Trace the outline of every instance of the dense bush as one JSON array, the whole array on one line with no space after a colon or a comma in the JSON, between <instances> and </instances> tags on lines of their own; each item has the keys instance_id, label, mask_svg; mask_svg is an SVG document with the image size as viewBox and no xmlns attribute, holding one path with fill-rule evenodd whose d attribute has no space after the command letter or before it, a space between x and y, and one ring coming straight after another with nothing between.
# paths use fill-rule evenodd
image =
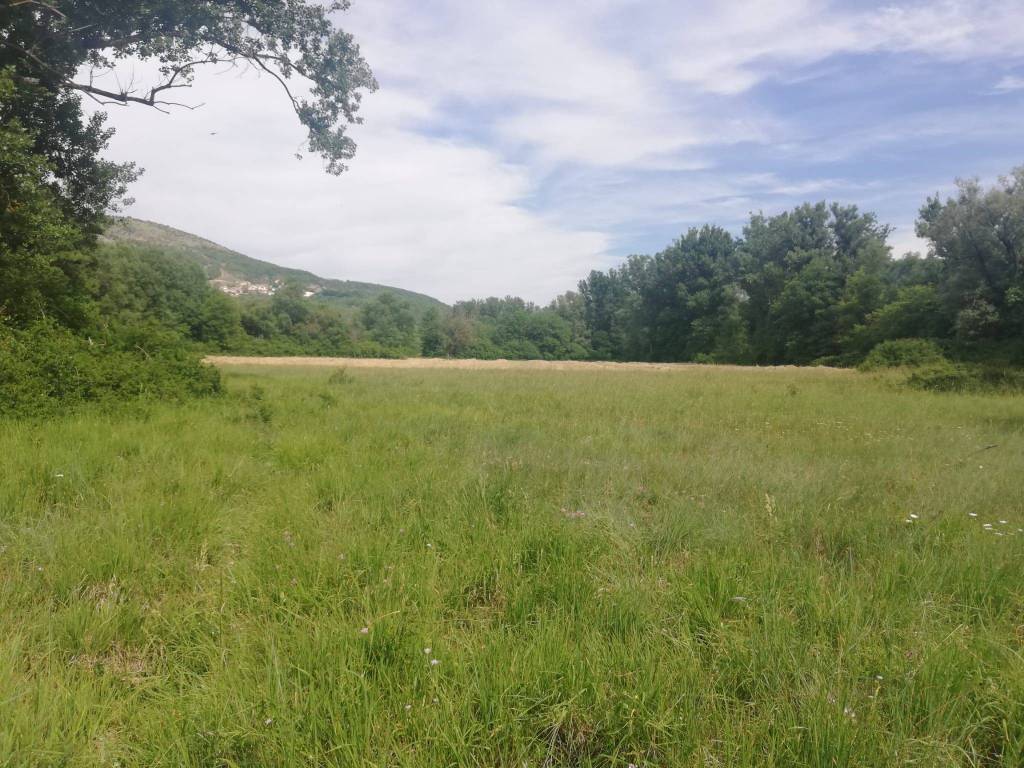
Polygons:
<instances>
[{"instance_id":1,"label":"dense bush","mask_svg":"<svg viewBox=\"0 0 1024 768\"><path fill-rule=\"evenodd\" d=\"M76 334L50 321L41 321L22 330L0 324L0 416L47 416L66 412L84 404L143 399L178 400L218 393L221 388L219 372L201 361L200 355L182 344L180 339L168 332L142 326L112 334L107 339L99 340Z\"/></svg>"},{"instance_id":2,"label":"dense bush","mask_svg":"<svg viewBox=\"0 0 1024 768\"><path fill-rule=\"evenodd\" d=\"M954 364L947 361L943 361L921 367L911 373L905 383L915 389L939 392L976 393L1007 393L1024 392L1024 371L1002 367L966 364Z\"/></svg>"},{"instance_id":3,"label":"dense bush","mask_svg":"<svg viewBox=\"0 0 1024 768\"><path fill-rule=\"evenodd\" d=\"M932 340L911 338L884 341L876 345L863 361L860 367L864 370L872 370L884 368L917 367L924 365L942 363L945 359L942 349Z\"/></svg>"}]
</instances>

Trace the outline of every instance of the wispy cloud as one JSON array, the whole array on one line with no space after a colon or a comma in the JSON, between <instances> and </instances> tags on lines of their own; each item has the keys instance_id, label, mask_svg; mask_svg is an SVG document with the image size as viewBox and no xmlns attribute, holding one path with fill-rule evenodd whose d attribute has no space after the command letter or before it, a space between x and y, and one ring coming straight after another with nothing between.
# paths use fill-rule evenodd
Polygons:
<instances>
[{"instance_id":1,"label":"wispy cloud","mask_svg":"<svg viewBox=\"0 0 1024 768\"><path fill-rule=\"evenodd\" d=\"M1020 90L1024 90L1024 77L1012 75L1005 75L999 80L993 88L993 91L997 93L1006 93Z\"/></svg>"}]
</instances>

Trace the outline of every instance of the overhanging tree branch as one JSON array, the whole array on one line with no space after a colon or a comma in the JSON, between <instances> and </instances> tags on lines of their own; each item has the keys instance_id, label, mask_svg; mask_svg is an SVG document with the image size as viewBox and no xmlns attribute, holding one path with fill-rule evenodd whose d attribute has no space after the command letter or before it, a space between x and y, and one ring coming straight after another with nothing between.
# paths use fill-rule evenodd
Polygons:
<instances>
[{"instance_id":1,"label":"overhanging tree branch","mask_svg":"<svg viewBox=\"0 0 1024 768\"><path fill-rule=\"evenodd\" d=\"M171 0L0 0L0 66L14 61L14 78L25 83L35 77L42 88L77 92L105 104L137 104L154 108L188 105L166 99L169 91L190 86L197 68L205 64L243 61L273 78L284 91L293 111L308 132L308 149L325 157L328 171L338 173L345 169L344 161L354 156L355 144L346 134L347 125L357 123L362 91L375 91L377 83L351 36L334 26L329 14L347 9L349 0L197 0L187 3ZM160 62L160 81L151 87L114 86L75 76L85 67L97 72L114 70L118 62L132 58ZM308 88L297 89L292 77L308 82Z\"/></svg>"}]
</instances>

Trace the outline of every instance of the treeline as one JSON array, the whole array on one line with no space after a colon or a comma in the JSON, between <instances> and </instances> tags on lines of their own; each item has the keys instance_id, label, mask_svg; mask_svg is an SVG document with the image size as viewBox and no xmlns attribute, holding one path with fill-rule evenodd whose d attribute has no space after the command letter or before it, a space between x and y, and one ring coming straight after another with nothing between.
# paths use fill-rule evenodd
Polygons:
<instances>
[{"instance_id":1,"label":"treeline","mask_svg":"<svg viewBox=\"0 0 1024 768\"><path fill-rule=\"evenodd\" d=\"M715 225L692 229L668 248L653 256L633 256L620 268L591 274L580 286L582 310L591 352L595 358L620 360L699 361L763 364L857 364L879 343L895 339L933 339L953 357L1020 362L1024 359L1024 169L1017 170L986 192L975 182L961 182L956 196L945 201L931 197L921 209L916 232L930 244L930 254L892 258L886 241L892 229L852 206L806 204L777 216L753 215L738 239Z\"/></svg>"},{"instance_id":2,"label":"treeline","mask_svg":"<svg viewBox=\"0 0 1024 768\"><path fill-rule=\"evenodd\" d=\"M738 237L713 224L691 229L659 254L630 256L619 268L592 272L580 285L543 308L514 297L466 301L417 316L401 301L385 295L349 315L302 299L298 288L288 289L268 300L238 305L236 323L225 299L208 297L194 306L223 305L221 331L212 339L203 321L192 323L194 338L234 351L254 353L594 360L855 365L881 342L906 339L932 340L950 358L1018 365L1024 362L1024 169L1018 169L987 190L974 181L962 182L951 199L929 198L921 208L916 231L929 245L929 255L909 254L894 259L888 241L892 229L854 206L806 204L775 216L753 214Z\"/></svg>"},{"instance_id":3,"label":"treeline","mask_svg":"<svg viewBox=\"0 0 1024 768\"><path fill-rule=\"evenodd\" d=\"M805 204L776 216L752 215L739 238L712 224L692 229L659 254L630 256L619 268L592 272L578 287L543 307L512 297L465 301L419 313L399 298L386 293L349 312L303 296L302 286L287 286L269 298L231 299L208 286L199 268L172 254L123 246L101 249L96 270L100 284L95 296L107 320L134 327L156 320L207 350L249 354L398 357L402 356L742 363L857 365L882 341L928 339L952 358L1018 364L1024 361L1024 172L1022 168L986 191L974 182L962 183L953 199L927 199L916 226L931 253L893 258L887 241L892 229L853 206Z\"/></svg>"},{"instance_id":4,"label":"treeline","mask_svg":"<svg viewBox=\"0 0 1024 768\"><path fill-rule=\"evenodd\" d=\"M516 298L461 302L450 308L433 308L418 312L407 302L389 293L380 294L357 309L343 309L326 302L304 296L304 285L285 285L269 297L231 297L210 286L200 266L173 251L129 245L101 246L90 257L90 292L98 325L108 335L118 335L128 329L149 328L152 333L175 334L201 351L254 355L292 355L382 357L435 356L532 359L585 359L589 355L578 307L567 302L543 309Z\"/></svg>"},{"instance_id":5,"label":"treeline","mask_svg":"<svg viewBox=\"0 0 1024 768\"><path fill-rule=\"evenodd\" d=\"M929 197L920 210L916 230L929 246L928 255L908 254L895 259L887 242L892 228L854 206L805 204L776 216L753 214L738 238L714 224L692 229L658 254L631 256L618 268L590 273L575 292L565 293L544 309L513 299L460 302L441 321L442 335L431 329L423 354L681 362L688 361L748 364L859 364L878 345L896 340L929 340L949 358L1000 365L1024 364L1024 168L1019 168L987 190L976 181L960 182L953 198Z\"/></svg>"}]
</instances>

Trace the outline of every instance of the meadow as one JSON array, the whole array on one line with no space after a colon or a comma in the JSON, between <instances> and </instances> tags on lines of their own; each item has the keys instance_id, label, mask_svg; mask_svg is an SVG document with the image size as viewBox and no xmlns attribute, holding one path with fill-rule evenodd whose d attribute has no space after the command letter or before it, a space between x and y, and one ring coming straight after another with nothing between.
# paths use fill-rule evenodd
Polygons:
<instances>
[{"instance_id":1,"label":"meadow","mask_svg":"<svg viewBox=\"0 0 1024 768\"><path fill-rule=\"evenodd\" d=\"M936 394L902 389L888 376L818 369L500 370L225 368L227 395L187 404L85 412L54 421L0 424L0 766L637 766L1022 766L1024 756L1024 397Z\"/></svg>"}]
</instances>

